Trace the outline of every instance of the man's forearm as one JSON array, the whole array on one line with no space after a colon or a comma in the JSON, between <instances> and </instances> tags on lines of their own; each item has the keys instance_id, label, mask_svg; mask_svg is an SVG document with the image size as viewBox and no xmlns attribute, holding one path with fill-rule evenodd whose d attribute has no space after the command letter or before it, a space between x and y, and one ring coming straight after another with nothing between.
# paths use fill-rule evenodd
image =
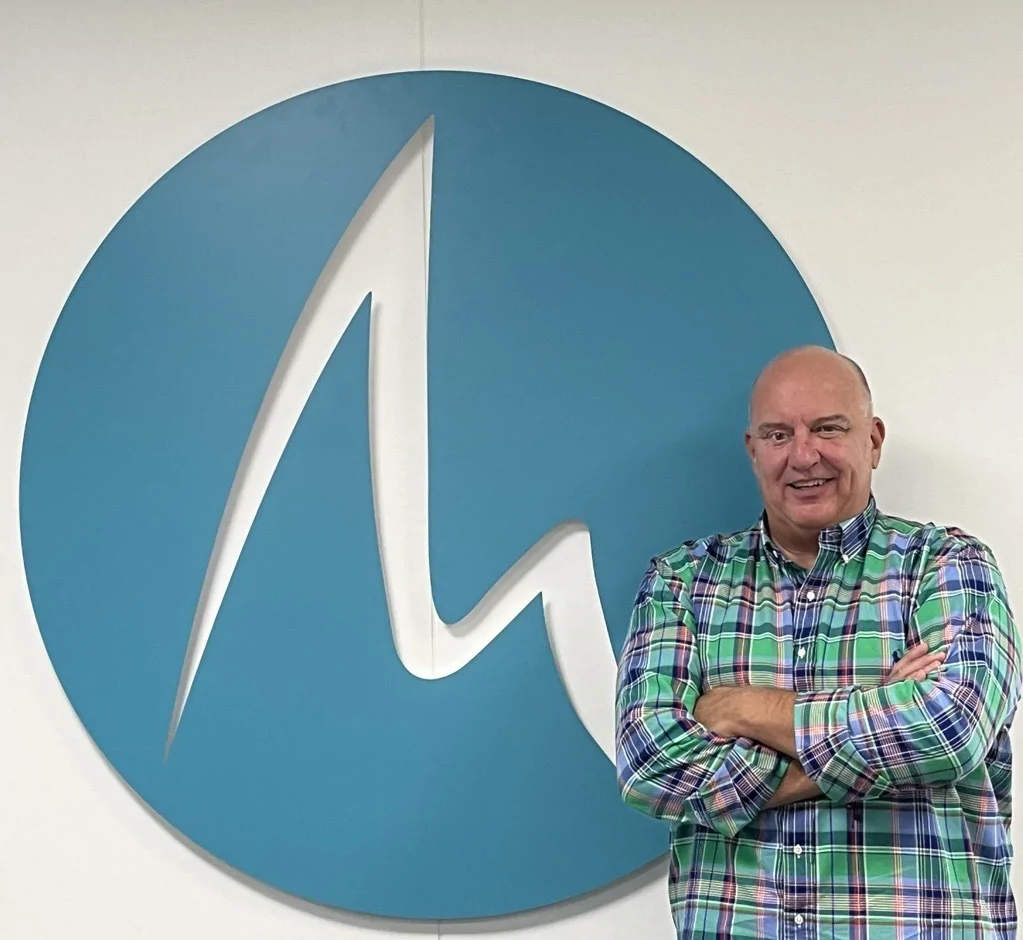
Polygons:
<instances>
[{"instance_id":1,"label":"man's forearm","mask_svg":"<svg viewBox=\"0 0 1023 940\"><path fill-rule=\"evenodd\" d=\"M778 788L765 805L765 809L803 801L818 799L824 795L817 785L808 778L799 762L796 747L794 708L797 695L791 691L750 687L735 687L713 691L697 705L697 714L714 732L730 737L747 738L793 758Z\"/></svg>"},{"instance_id":2,"label":"man's forearm","mask_svg":"<svg viewBox=\"0 0 1023 940\"><path fill-rule=\"evenodd\" d=\"M750 738L794 759L798 759L794 721L795 692L784 690L752 688L746 690L734 700L735 709L732 720L735 736Z\"/></svg>"},{"instance_id":3,"label":"man's forearm","mask_svg":"<svg viewBox=\"0 0 1023 940\"><path fill-rule=\"evenodd\" d=\"M778 788L766 804L765 809L772 808L792 803L818 799L824 795L820 789L808 778L802 768L797 762L793 761L786 772Z\"/></svg>"}]
</instances>

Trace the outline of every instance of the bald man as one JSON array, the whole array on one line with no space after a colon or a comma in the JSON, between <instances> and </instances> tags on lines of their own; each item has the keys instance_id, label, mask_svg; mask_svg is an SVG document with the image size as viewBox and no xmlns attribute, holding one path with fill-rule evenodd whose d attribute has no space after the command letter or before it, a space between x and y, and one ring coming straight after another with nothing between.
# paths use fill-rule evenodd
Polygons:
<instances>
[{"instance_id":1,"label":"bald man","mask_svg":"<svg viewBox=\"0 0 1023 940\"><path fill-rule=\"evenodd\" d=\"M763 369L751 396L746 442L765 512L749 530L690 541L653 561L639 590L619 669L617 763L620 789L628 805L672 823L670 895L678 936L687 940L734 938L932 938L1015 938L1016 910L1009 880L1011 759L1008 730L1020 693L1020 655L1003 581L989 548L961 530L903 520L878 511L870 489L886 435L862 372L852 361L822 348L803 348L785 353Z\"/></svg>"}]
</instances>

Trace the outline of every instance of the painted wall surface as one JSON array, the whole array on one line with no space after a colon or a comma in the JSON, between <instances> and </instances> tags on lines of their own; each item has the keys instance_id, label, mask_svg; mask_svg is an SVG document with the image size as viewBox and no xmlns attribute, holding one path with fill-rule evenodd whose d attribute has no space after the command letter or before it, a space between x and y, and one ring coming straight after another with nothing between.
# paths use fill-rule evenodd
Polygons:
<instances>
[{"instance_id":1,"label":"painted wall surface","mask_svg":"<svg viewBox=\"0 0 1023 940\"><path fill-rule=\"evenodd\" d=\"M530 78L579 92L634 116L684 147L735 189L778 238L812 290L839 348L862 361L890 436L875 490L888 511L962 525L994 546L1017 604L1023 593L1023 554L1014 535L1022 502L1014 487L1023 459L1017 430L1023 381L1018 376L1023 257L1016 221L1023 209L1023 129L1015 99L1022 80L1023 15L1014 4L861 4L851 11L800 3L731 5L727 10L696 4L405 2L309 4L292 11L265 4L111 4L8 2L0 8L0 331L0 597L0 734L6 772L0 776L0 937L278 937L529 934L538 938L672 936L661 862L584 900L493 921L455 924L406 923L324 911L279 896L222 870L181 843L121 784L80 725L47 659L28 595L18 530L18 470L29 395L56 316L96 247L133 202L188 152L249 114L301 92L356 76L406 69L473 69Z\"/></svg>"}]
</instances>

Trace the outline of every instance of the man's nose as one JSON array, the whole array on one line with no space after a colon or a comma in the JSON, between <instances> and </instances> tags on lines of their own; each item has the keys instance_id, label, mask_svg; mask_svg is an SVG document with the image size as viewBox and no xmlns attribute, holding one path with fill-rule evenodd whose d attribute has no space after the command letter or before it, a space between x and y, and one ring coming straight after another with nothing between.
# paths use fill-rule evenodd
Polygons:
<instances>
[{"instance_id":1,"label":"man's nose","mask_svg":"<svg viewBox=\"0 0 1023 940\"><path fill-rule=\"evenodd\" d=\"M819 452L812 434L805 432L797 432L794 436L789 462L793 469L802 470L808 470L817 464L819 460Z\"/></svg>"}]
</instances>

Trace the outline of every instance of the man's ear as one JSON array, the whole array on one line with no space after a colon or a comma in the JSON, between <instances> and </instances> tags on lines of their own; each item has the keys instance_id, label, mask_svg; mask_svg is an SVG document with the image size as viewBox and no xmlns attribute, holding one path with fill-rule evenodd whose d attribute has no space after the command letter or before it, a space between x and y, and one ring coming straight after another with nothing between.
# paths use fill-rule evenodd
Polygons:
<instances>
[{"instance_id":1,"label":"man's ear","mask_svg":"<svg viewBox=\"0 0 1023 940\"><path fill-rule=\"evenodd\" d=\"M750 459L755 467L756 461L753 436L749 430L746 430L744 437L745 448Z\"/></svg>"},{"instance_id":2,"label":"man's ear","mask_svg":"<svg viewBox=\"0 0 1023 940\"><path fill-rule=\"evenodd\" d=\"M882 448L886 435L886 429L883 421L879 418L875 417L872 421L871 437L872 453L872 469L877 469L880 462Z\"/></svg>"}]
</instances>

